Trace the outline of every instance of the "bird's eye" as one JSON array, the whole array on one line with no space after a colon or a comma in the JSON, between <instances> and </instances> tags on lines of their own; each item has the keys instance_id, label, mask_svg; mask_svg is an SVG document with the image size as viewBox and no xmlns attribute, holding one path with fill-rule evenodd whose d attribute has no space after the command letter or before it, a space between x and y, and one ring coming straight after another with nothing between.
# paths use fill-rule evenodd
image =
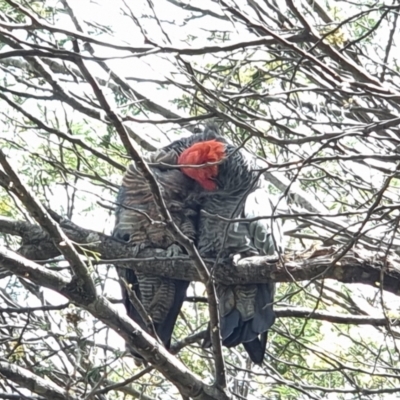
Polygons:
<instances>
[{"instance_id":1,"label":"bird's eye","mask_svg":"<svg viewBox=\"0 0 400 400\"><path fill-rule=\"evenodd\" d=\"M130 235L126 233L127 234L122 235L121 239L126 242L129 242L130 240Z\"/></svg>"}]
</instances>

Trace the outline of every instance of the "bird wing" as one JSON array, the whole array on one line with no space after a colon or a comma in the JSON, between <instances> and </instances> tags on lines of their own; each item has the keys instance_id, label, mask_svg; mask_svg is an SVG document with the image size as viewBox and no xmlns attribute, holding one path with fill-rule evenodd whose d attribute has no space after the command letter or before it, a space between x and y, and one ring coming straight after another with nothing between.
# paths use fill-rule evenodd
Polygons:
<instances>
[{"instance_id":1,"label":"bird wing","mask_svg":"<svg viewBox=\"0 0 400 400\"><path fill-rule=\"evenodd\" d=\"M267 191L265 187L259 187L247 196L244 206L243 216L247 219L255 219L248 223L248 235L253 247L256 249L258 254L263 255L273 255L277 252L283 252L283 240L282 227L279 219L267 218L261 218L264 217L270 217L277 213L275 209L274 211L278 198L270 195Z\"/></svg>"},{"instance_id":2,"label":"bird wing","mask_svg":"<svg viewBox=\"0 0 400 400\"><path fill-rule=\"evenodd\" d=\"M263 360L268 332L275 320L273 305L275 289L275 283L271 281L267 283L247 285L225 286L219 287L221 311L221 333L224 345L232 347L242 343L253 362L260 364ZM281 223L274 218L260 218L273 216L275 199L267 192L266 187L258 187L246 196L241 217L250 220L249 222L237 222L233 224L232 233L228 239L234 241L228 245L240 245L240 250L243 250L243 246L248 246L246 253L265 255L273 255L277 252L283 252L283 241Z\"/></svg>"},{"instance_id":3,"label":"bird wing","mask_svg":"<svg viewBox=\"0 0 400 400\"><path fill-rule=\"evenodd\" d=\"M149 185L135 163L131 163L124 176L117 200L116 225L113 233L116 238L136 245L143 249L153 248L154 255L163 256L183 254L183 249L174 243L174 239L160 220L160 216ZM119 273L130 285L143 305L145 310L152 319L158 336L168 349L172 334L178 315L184 300L189 282L141 273L135 273L132 269L120 268ZM176 165L177 156L174 150L166 151L162 149L148 156L147 162L159 164L151 167L152 171L159 183L166 204L175 222L185 234L192 238L195 234L195 224L196 211L185 203L186 196L190 193L192 181L183 175L180 170L168 168L167 164ZM128 315L142 327L146 329L145 323L136 309L131 303L126 288L122 284L122 291L124 302Z\"/></svg>"}]
</instances>

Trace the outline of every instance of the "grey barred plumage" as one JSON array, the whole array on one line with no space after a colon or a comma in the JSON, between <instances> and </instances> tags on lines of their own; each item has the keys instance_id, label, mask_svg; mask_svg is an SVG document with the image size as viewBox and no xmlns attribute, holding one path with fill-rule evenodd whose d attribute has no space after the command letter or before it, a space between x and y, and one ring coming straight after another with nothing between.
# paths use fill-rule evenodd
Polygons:
<instances>
[{"instance_id":1,"label":"grey barred plumage","mask_svg":"<svg viewBox=\"0 0 400 400\"><path fill-rule=\"evenodd\" d=\"M174 238L160 220L159 214L149 186L146 180L137 168L133 161L129 166L123 178L117 201L116 223L113 234L117 239L132 243L141 249L154 248L154 255L167 256L183 254L184 250L176 244ZM152 319L157 335L168 349L174 326L185 297L189 282L141 273L136 274L133 270L125 268L118 268L119 276L125 279L132 287L148 314ZM194 240L196 232L197 207L195 203L186 201L195 184L178 169L169 169L160 165L151 169L160 185L164 199L174 221L186 236ZM152 163L176 164L177 158L175 150L173 146L168 149L162 149L145 158L147 162ZM146 331L146 326L139 313L131 303L126 289L122 286L123 299L128 315Z\"/></svg>"},{"instance_id":2,"label":"grey barred plumage","mask_svg":"<svg viewBox=\"0 0 400 400\"><path fill-rule=\"evenodd\" d=\"M257 158L243 149L239 149L227 143L225 149L225 159L218 167L218 173L216 177L218 188L213 191L203 190L198 196L202 211L228 219L241 218L253 218L272 215L273 209L273 201L267 190L267 183L260 173ZM275 318L273 307L275 284L271 282L266 284L242 285L227 286L223 285L217 285L221 326L221 334L224 346L232 347L242 343L253 362L260 364L263 360L264 356L268 329L273 325ZM198 231L198 247L200 254L204 257L215 258L220 255L222 260L232 255L248 256L253 255L273 255L284 250L280 223L273 219L261 219L250 222L237 222L231 223L208 216L201 212ZM208 128L212 130L217 134L216 128ZM205 345L211 344L206 340Z\"/></svg>"},{"instance_id":3,"label":"grey barred plumage","mask_svg":"<svg viewBox=\"0 0 400 400\"><path fill-rule=\"evenodd\" d=\"M149 186L146 180L137 168L135 164L131 162L123 178L120 191L117 200L119 206L117 210L117 220L115 229L120 237L125 236L124 240L134 243L140 243L143 247L154 246L166 248L174 243L174 238L166 229L161 227L160 217ZM184 233L193 239L195 235L195 229L191 219L197 215L192 205L185 207L185 201L193 189L195 183L177 169L168 169L161 166L151 169L161 186L161 190L169 210L174 220ZM176 158L173 152L166 152L162 150L148 156L147 163L162 163L171 164L176 163Z\"/></svg>"},{"instance_id":4,"label":"grey barred plumage","mask_svg":"<svg viewBox=\"0 0 400 400\"><path fill-rule=\"evenodd\" d=\"M272 215L273 203L267 189L267 183L259 173L256 157L231 145L220 135L215 127L209 126L201 133L174 142L148 157L148 162L159 164L151 168L160 184L165 201L175 222L186 235L196 242L202 257L216 258L219 254L223 259L232 255L246 256L255 254L270 255L283 250L280 223L273 219L257 219L251 222L237 222L231 223L199 213L199 209L226 218L254 218ZM217 285L222 337L224 346L231 347L242 343L252 360L260 364L264 357L267 334L275 319L273 307L275 284L271 282L266 284L248 285ZM159 256L162 248L168 254L180 255L184 250L177 245L165 227L154 221L158 221L158 211L146 181L132 162L124 176L118 199L117 221L114 235L120 239L129 241L144 248L152 247ZM135 274L131 269L121 269L119 273L131 283L153 321L158 335L165 345L169 347L172 332L188 286L187 282L145 274ZM168 164L176 165L180 157L188 148L207 141L218 143L224 150L225 157L219 165L207 169L218 172L212 177L211 185L215 190L205 190L201 185L184 174L192 175L187 168L177 169L168 168ZM124 300L129 316L145 328L142 320L125 293ZM206 147L205 153L210 154L210 146Z\"/></svg>"}]
</instances>

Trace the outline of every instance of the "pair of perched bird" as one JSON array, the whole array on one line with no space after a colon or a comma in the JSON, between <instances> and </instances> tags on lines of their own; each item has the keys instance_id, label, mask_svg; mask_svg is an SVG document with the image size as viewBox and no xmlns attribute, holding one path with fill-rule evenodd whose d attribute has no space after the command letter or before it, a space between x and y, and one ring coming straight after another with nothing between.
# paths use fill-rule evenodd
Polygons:
<instances>
[{"instance_id":1,"label":"pair of perched bird","mask_svg":"<svg viewBox=\"0 0 400 400\"><path fill-rule=\"evenodd\" d=\"M267 190L267 183L260 172L256 157L228 143L218 132L217 127L209 126L202 132L174 142L150 155L145 161L153 164L152 170L160 185L165 202L174 221L183 233L194 241L202 257L209 258L229 259L233 256L272 255L283 251L281 227L277 220L257 218L271 215L273 206ZM220 327L223 346L231 347L242 344L253 362L261 365L264 357L268 330L274 322L273 306L275 285L271 282L262 284L228 285L217 284L216 289L219 305ZM163 225L151 222L161 220L149 184L132 162L123 178L117 201L118 205L114 235L118 239L140 245L140 249L151 248L175 256L184 255L185 251ZM130 284L153 322L156 333L165 346L169 348L174 327L190 282L141 273L126 268L119 271L120 275ZM146 330L145 322L129 299L128 291L123 287L123 296L128 315ZM208 163L214 163L198 168L189 167ZM182 168L170 168L171 164ZM234 222L228 220L238 219L242 220ZM249 223L242 219L250 219Z\"/></svg>"}]
</instances>

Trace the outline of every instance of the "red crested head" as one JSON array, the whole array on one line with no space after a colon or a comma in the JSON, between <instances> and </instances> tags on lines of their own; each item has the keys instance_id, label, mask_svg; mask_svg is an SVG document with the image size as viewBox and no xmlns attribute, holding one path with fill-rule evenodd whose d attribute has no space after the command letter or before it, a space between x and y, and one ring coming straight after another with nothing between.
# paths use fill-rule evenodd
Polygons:
<instances>
[{"instance_id":1,"label":"red crested head","mask_svg":"<svg viewBox=\"0 0 400 400\"><path fill-rule=\"evenodd\" d=\"M178 159L178 165L199 165L221 161L225 156L225 144L214 140L210 140L196 143L182 152ZM212 165L199 168L192 168L188 167L182 168L182 172L196 181L205 189L211 191L218 189L215 180L218 174L218 165Z\"/></svg>"}]
</instances>

